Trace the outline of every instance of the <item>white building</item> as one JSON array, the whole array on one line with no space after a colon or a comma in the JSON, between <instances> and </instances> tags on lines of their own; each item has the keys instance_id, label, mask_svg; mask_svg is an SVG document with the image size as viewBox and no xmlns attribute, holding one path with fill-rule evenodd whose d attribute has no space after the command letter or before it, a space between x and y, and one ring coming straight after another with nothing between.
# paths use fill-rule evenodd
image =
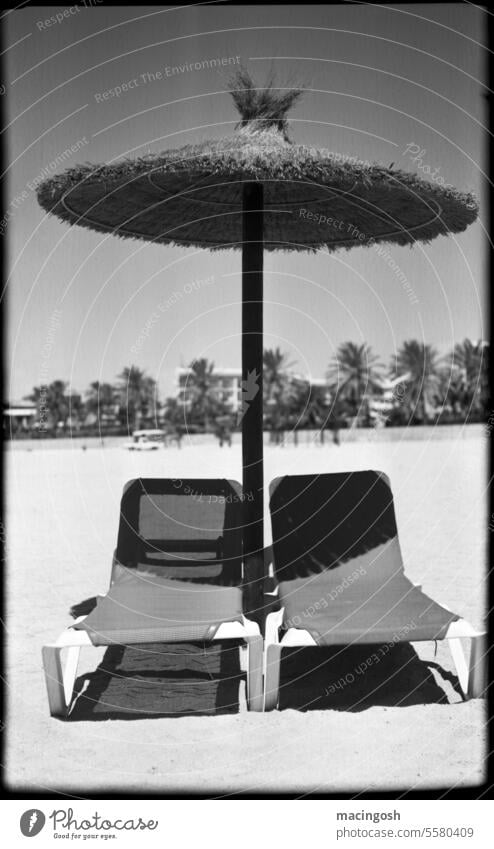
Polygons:
<instances>
[{"instance_id":1,"label":"white building","mask_svg":"<svg viewBox=\"0 0 494 849\"><path fill-rule=\"evenodd\" d=\"M18 429L30 429L34 423L37 413L37 407L31 403L25 402L13 402L4 404L3 417L4 415L4 426L7 432L14 432Z\"/></svg>"},{"instance_id":2,"label":"white building","mask_svg":"<svg viewBox=\"0 0 494 849\"><path fill-rule=\"evenodd\" d=\"M218 400L225 404L232 413L237 413L240 408L241 402L241 370L238 368L215 368L211 378L212 386L218 398ZM181 367L176 369L176 378L177 400L186 407L190 404L191 383L190 378L192 371L189 367Z\"/></svg>"}]
</instances>

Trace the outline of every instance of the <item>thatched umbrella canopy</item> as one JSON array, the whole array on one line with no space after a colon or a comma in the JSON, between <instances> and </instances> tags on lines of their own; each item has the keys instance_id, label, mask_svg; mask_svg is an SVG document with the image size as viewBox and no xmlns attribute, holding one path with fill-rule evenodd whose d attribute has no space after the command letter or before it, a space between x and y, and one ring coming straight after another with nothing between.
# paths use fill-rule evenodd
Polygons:
<instances>
[{"instance_id":1,"label":"thatched umbrella canopy","mask_svg":"<svg viewBox=\"0 0 494 849\"><path fill-rule=\"evenodd\" d=\"M437 236L461 232L477 218L478 208L475 197L424 180L412 174L379 165L357 162L333 153L294 143L289 138L286 115L301 93L297 89L275 90L271 85L257 89L247 72L241 70L233 82L232 95L241 118L232 136L109 165L79 165L49 179L38 187L38 199L43 208L66 222L126 238L212 250L242 248L243 288L242 364L245 393L242 424L245 503L245 552L251 560L250 579L262 577L261 553L263 545L262 352L263 250L316 251L324 247L331 251L382 242L403 245L429 241Z\"/></svg>"},{"instance_id":2,"label":"thatched umbrella canopy","mask_svg":"<svg viewBox=\"0 0 494 849\"><path fill-rule=\"evenodd\" d=\"M224 138L108 165L81 164L43 182L37 191L41 207L68 223L123 237L214 250L242 247L243 190L247 182L262 183L264 200L264 246L266 250L308 250L350 248L372 240L405 245L420 241L428 242L438 235L461 232L477 218L478 208L474 197L424 180L415 175L380 165L354 161L328 151L292 143L287 132L286 112L301 93L295 89L281 94L271 90L254 90L249 79L241 75L238 84L246 86L232 93L242 119L234 133Z\"/></svg>"}]
</instances>

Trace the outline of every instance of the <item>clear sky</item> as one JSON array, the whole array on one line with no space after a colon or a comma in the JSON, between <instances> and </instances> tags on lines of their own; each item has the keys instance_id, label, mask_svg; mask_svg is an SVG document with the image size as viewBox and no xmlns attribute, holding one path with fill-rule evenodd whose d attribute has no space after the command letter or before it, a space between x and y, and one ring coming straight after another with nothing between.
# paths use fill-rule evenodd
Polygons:
<instances>
[{"instance_id":1,"label":"clear sky","mask_svg":"<svg viewBox=\"0 0 494 849\"><path fill-rule=\"evenodd\" d=\"M462 190L473 190L481 202L480 220L459 236L411 248L389 247L389 254L407 279L406 287L386 260L367 247L332 254L267 254L265 261L265 344L286 350L301 373L322 377L339 343L367 341L387 364L403 340L418 337L446 352L465 337L485 339L486 239L485 230L485 83L484 12L470 5L357 6L350 4L337 6L229 6L222 4L186 8L134 6L86 9L81 5L60 22L43 23L66 7L35 7L7 13L3 49L7 48L8 172L9 318L6 394L18 400L37 384L61 378L81 392L92 380L113 380L123 367L135 363L158 380L162 395L172 393L175 367L203 355L221 366L240 366L240 253L219 254L126 241L60 223L40 210L32 187L36 179L82 161L104 162L174 147L231 132L237 117L227 88L229 69L184 70L155 81L144 75L213 58L239 57L261 84L273 68L282 83L301 83L307 90L292 112L292 137L296 141L415 171L423 164ZM135 79L137 83L117 97L102 98L102 93ZM421 163L405 152L413 143L422 151ZM49 165L73 145L74 149L54 170Z\"/></svg>"}]
</instances>

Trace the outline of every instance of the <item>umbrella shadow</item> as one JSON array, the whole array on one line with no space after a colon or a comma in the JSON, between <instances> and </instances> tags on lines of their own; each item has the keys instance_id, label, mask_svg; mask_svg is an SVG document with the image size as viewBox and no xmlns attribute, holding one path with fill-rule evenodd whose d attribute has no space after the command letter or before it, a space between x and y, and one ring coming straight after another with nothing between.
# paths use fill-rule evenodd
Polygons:
<instances>
[{"instance_id":1,"label":"umbrella shadow","mask_svg":"<svg viewBox=\"0 0 494 849\"><path fill-rule=\"evenodd\" d=\"M238 646L231 641L219 642L210 644L145 644L134 646L112 646L107 649L101 662L95 671L81 676L76 680L69 721L139 720L168 717L173 718L188 716L233 714L239 712L239 685L243 677L240 667Z\"/></svg>"},{"instance_id":2,"label":"umbrella shadow","mask_svg":"<svg viewBox=\"0 0 494 849\"><path fill-rule=\"evenodd\" d=\"M457 677L444 669L437 663L421 660L410 643L399 643L385 652L381 645L361 645L348 647L287 649L282 652L279 709L314 710L334 710L350 712L360 712L375 706L396 707L407 707L418 705L451 703L451 689L461 697L461 691ZM445 685L441 687L436 678L441 678ZM440 674L436 677L432 674L433 669Z\"/></svg>"}]
</instances>

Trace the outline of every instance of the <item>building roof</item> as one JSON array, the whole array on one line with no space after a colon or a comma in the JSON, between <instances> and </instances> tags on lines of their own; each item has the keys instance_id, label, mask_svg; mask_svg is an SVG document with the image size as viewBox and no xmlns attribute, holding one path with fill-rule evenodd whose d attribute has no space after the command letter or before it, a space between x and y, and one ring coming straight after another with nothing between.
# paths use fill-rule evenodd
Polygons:
<instances>
[{"instance_id":1,"label":"building roof","mask_svg":"<svg viewBox=\"0 0 494 849\"><path fill-rule=\"evenodd\" d=\"M212 373L214 377L234 377L241 378L241 369L233 367L215 367ZM178 367L176 370L177 377L186 376L192 373L192 369L189 367Z\"/></svg>"},{"instance_id":2,"label":"building roof","mask_svg":"<svg viewBox=\"0 0 494 849\"><path fill-rule=\"evenodd\" d=\"M20 416L32 416L36 415L37 410L35 406L13 406L6 405L3 411L3 415L13 417Z\"/></svg>"}]
</instances>

